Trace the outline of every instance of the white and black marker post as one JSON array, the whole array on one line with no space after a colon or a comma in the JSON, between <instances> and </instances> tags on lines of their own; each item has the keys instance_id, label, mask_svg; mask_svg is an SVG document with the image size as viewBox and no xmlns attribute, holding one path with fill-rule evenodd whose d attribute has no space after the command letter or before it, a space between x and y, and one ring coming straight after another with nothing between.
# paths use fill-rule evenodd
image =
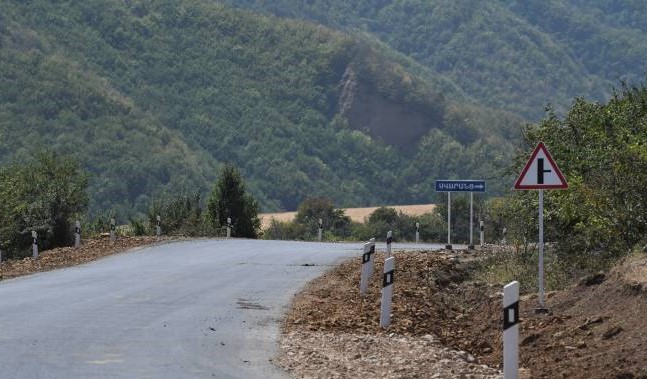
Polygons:
<instances>
[{"instance_id":1,"label":"white and black marker post","mask_svg":"<svg viewBox=\"0 0 647 379\"><path fill-rule=\"evenodd\" d=\"M227 221L226 238L230 238L231 236L231 218L229 217L228 216Z\"/></svg>"},{"instance_id":2,"label":"white and black marker post","mask_svg":"<svg viewBox=\"0 0 647 379\"><path fill-rule=\"evenodd\" d=\"M484 221L480 221L480 246L483 247L484 241Z\"/></svg>"},{"instance_id":3,"label":"white and black marker post","mask_svg":"<svg viewBox=\"0 0 647 379\"><path fill-rule=\"evenodd\" d=\"M360 287L360 295L364 295L368 288L369 280L373 270L372 259L372 255L371 242L366 242L363 246L362 264L361 268Z\"/></svg>"},{"instance_id":4,"label":"white and black marker post","mask_svg":"<svg viewBox=\"0 0 647 379\"><path fill-rule=\"evenodd\" d=\"M111 218L110 223L110 241L113 242L115 241L116 237L116 220L113 218Z\"/></svg>"},{"instance_id":5,"label":"white and black marker post","mask_svg":"<svg viewBox=\"0 0 647 379\"><path fill-rule=\"evenodd\" d=\"M37 259L39 254L38 247L38 235L36 231L32 231L32 237L33 241L32 245L33 257L35 259Z\"/></svg>"},{"instance_id":6,"label":"white and black marker post","mask_svg":"<svg viewBox=\"0 0 647 379\"><path fill-rule=\"evenodd\" d=\"M380 326L383 328L387 328L390 323L390 318L392 299L393 290L394 272L394 265L395 257L390 257L385 260L382 287L381 311L380 320Z\"/></svg>"},{"instance_id":7,"label":"white and black marker post","mask_svg":"<svg viewBox=\"0 0 647 379\"><path fill-rule=\"evenodd\" d=\"M75 223L75 243L74 245L76 249L80 248L81 234L81 230L80 221L77 220Z\"/></svg>"},{"instance_id":8,"label":"white and black marker post","mask_svg":"<svg viewBox=\"0 0 647 379\"><path fill-rule=\"evenodd\" d=\"M161 236L161 217L162 216L158 215L156 217L156 235L157 237Z\"/></svg>"},{"instance_id":9,"label":"white and black marker post","mask_svg":"<svg viewBox=\"0 0 647 379\"><path fill-rule=\"evenodd\" d=\"M386 246L386 258L390 258L392 254L392 239L393 241L392 235L392 231L388 231L387 233Z\"/></svg>"},{"instance_id":10,"label":"white and black marker post","mask_svg":"<svg viewBox=\"0 0 647 379\"><path fill-rule=\"evenodd\" d=\"M503 350L504 360L503 365L504 375L504 379L518 379L519 336L519 282L514 281L504 286L503 299Z\"/></svg>"},{"instance_id":11,"label":"white and black marker post","mask_svg":"<svg viewBox=\"0 0 647 379\"><path fill-rule=\"evenodd\" d=\"M419 242L419 228L420 224L417 222L416 221L416 226L415 239L415 243L418 244Z\"/></svg>"},{"instance_id":12,"label":"white and black marker post","mask_svg":"<svg viewBox=\"0 0 647 379\"><path fill-rule=\"evenodd\" d=\"M323 224L323 220L320 218L319 217L318 224L318 241L321 242L322 240Z\"/></svg>"}]
</instances>

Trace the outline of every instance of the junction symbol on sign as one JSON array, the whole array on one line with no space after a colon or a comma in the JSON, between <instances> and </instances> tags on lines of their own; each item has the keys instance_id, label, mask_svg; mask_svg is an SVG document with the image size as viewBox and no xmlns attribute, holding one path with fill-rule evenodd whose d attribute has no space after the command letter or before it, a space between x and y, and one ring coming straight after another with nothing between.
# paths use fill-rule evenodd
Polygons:
<instances>
[{"instance_id":1,"label":"junction symbol on sign","mask_svg":"<svg viewBox=\"0 0 647 379\"><path fill-rule=\"evenodd\" d=\"M568 185L563 175L543 143L539 142L514 185L514 189L521 190L559 189L567 189Z\"/></svg>"}]
</instances>

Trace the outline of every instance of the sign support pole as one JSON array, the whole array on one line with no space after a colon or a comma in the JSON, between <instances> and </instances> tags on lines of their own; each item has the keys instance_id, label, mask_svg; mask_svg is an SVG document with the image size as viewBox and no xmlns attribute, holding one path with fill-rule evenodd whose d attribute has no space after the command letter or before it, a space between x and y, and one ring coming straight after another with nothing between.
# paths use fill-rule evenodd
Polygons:
<instances>
[{"instance_id":1,"label":"sign support pole","mask_svg":"<svg viewBox=\"0 0 647 379\"><path fill-rule=\"evenodd\" d=\"M539 224L539 242L538 246L539 252L539 261L538 284L538 300L539 302L537 311L541 313L546 311L544 300L544 230L543 226L544 193L543 189L539 189L539 212L538 216Z\"/></svg>"},{"instance_id":2,"label":"sign support pole","mask_svg":"<svg viewBox=\"0 0 647 379\"><path fill-rule=\"evenodd\" d=\"M468 247L469 251L474 249L473 236L473 192L470 192L470 242Z\"/></svg>"},{"instance_id":3,"label":"sign support pole","mask_svg":"<svg viewBox=\"0 0 647 379\"><path fill-rule=\"evenodd\" d=\"M452 249L451 240L451 192L447 192L448 204L447 211L448 209L447 224L447 243L446 247L447 251Z\"/></svg>"}]
</instances>

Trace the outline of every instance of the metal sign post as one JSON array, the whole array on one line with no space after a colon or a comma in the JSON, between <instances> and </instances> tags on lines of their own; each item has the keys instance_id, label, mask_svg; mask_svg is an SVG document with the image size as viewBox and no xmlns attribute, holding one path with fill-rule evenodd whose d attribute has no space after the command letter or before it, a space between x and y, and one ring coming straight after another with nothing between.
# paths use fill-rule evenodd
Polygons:
<instances>
[{"instance_id":1,"label":"metal sign post","mask_svg":"<svg viewBox=\"0 0 647 379\"><path fill-rule=\"evenodd\" d=\"M568 187L566 180L547 149L543 142L539 142L534 150L515 183L514 188L517 190L539 190L539 213L538 217L539 223L538 248L539 252L538 273L538 308L535 310L539 313L547 312L544 300L544 240L543 229L544 189L567 189Z\"/></svg>"},{"instance_id":2,"label":"metal sign post","mask_svg":"<svg viewBox=\"0 0 647 379\"><path fill-rule=\"evenodd\" d=\"M451 192L470 192L470 245L468 248L473 249L473 201L473 192L485 192L486 188L485 181L481 180L437 180L435 183L435 192L448 192L448 239L446 249L452 250L451 239Z\"/></svg>"},{"instance_id":3,"label":"metal sign post","mask_svg":"<svg viewBox=\"0 0 647 379\"><path fill-rule=\"evenodd\" d=\"M546 308L544 300L544 235L543 218L544 198L544 194L543 189L539 189L539 199L538 230L539 228L538 235L539 242L538 245L539 254L538 261L539 259L538 270L538 310L545 310Z\"/></svg>"},{"instance_id":4,"label":"metal sign post","mask_svg":"<svg viewBox=\"0 0 647 379\"><path fill-rule=\"evenodd\" d=\"M451 239L451 192L447 192L447 197L448 201L447 208L448 213L447 214L447 244L445 248L448 250L452 250Z\"/></svg>"},{"instance_id":5,"label":"metal sign post","mask_svg":"<svg viewBox=\"0 0 647 379\"><path fill-rule=\"evenodd\" d=\"M473 192L470 192L470 228L469 226L470 232L470 240L468 248L470 250L474 250L473 237Z\"/></svg>"}]
</instances>

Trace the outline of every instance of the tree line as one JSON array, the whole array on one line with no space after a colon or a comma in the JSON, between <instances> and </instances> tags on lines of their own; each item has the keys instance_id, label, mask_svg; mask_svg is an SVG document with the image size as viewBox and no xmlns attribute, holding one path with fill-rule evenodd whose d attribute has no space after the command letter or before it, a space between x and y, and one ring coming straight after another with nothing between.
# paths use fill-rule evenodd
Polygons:
<instances>
[{"instance_id":1,"label":"tree line","mask_svg":"<svg viewBox=\"0 0 647 379\"><path fill-rule=\"evenodd\" d=\"M27 257L32 241L32 231L37 232L39 247L43 250L72 245L75 220L83 220L84 235L92 236L108 230L111 218L118 217L113 209L92 217L87 217L88 203L88 174L73 157L62 155L49 151L39 151L26 163L14 163L0 168L0 196L3 200L0 204L0 247L3 259ZM230 226L233 237L257 238L260 230L257 202L247 191L239 171L235 166L226 165L222 169L205 205L201 202L199 193L192 195L175 195L152 202L145 218L130 216L129 221L129 233L137 235L152 234L159 215L165 235L211 236L218 235L223 227ZM229 218L232 224L226 223Z\"/></svg>"}]
</instances>

